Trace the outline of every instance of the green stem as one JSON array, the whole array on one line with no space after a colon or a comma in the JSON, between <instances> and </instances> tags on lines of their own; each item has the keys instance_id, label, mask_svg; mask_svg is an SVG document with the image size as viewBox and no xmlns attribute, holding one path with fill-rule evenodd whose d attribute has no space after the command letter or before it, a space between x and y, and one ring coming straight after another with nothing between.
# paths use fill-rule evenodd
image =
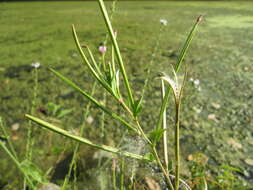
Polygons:
<instances>
[{"instance_id":1,"label":"green stem","mask_svg":"<svg viewBox=\"0 0 253 190\"><path fill-rule=\"evenodd\" d=\"M152 142L151 142L143 130L138 120L138 118L135 118L135 121L137 125L139 133L139 135L141 135L144 140L145 140L148 145L153 146Z\"/></svg>"},{"instance_id":2,"label":"green stem","mask_svg":"<svg viewBox=\"0 0 253 190\"><path fill-rule=\"evenodd\" d=\"M35 187L28 175L24 172L19 162L15 157L8 149L4 144L4 143L0 141L0 145L3 149L8 155L15 164L20 171L24 176L26 180L32 189L35 190Z\"/></svg>"},{"instance_id":3,"label":"green stem","mask_svg":"<svg viewBox=\"0 0 253 190\"><path fill-rule=\"evenodd\" d=\"M122 73L125 85L127 90L131 105L134 105L134 101L131 89L129 84L128 79L123 62L123 60L117 43L116 39L114 35L113 29L105 6L103 0L98 0L100 9L101 9L102 14L104 19L110 36L114 47L115 49L116 56L118 60L119 65L121 73Z\"/></svg>"},{"instance_id":4,"label":"green stem","mask_svg":"<svg viewBox=\"0 0 253 190\"><path fill-rule=\"evenodd\" d=\"M163 129L165 130L163 134L164 155L164 157L166 169L168 172L168 150L167 129L166 114L166 110L165 108L163 115ZM164 82L165 81L161 80L162 92L162 98L164 98L165 94L165 89ZM169 173L168 174L169 176Z\"/></svg>"},{"instance_id":5,"label":"green stem","mask_svg":"<svg viewBox=\"0 0 253 190\"><path fill-rule=\"evenodd\" d=\"M27 136L26 153L26 158L27 160L31 160L32 158L33 149L32 148L34 142L33 141L33 128L31 127L28 128ZM31 114L34 114L35 110L37 96L38 84L38 69L36 68L34 68L34 75L33 73L34 77L34 82L33 97L31 110ZM32 124L29 120L29 126L33 125Z\"/></svg>"},{"instance_id":6,"label":"green stem","mask_svg":"<svg viewBox=\"0 0 253 190\"><path fill-rule=\"evenodd\" d=\"M163 114L166 108L168 100L169 100L171 89L172 88L168 87L165 92L165 94L163 98L162 104L160 108L158 119L156 126L156 130L160 128L162 124L163 118Z\"/></svg>"},{"instance_id":7,"label":"green stem","mask_svg":"<svg viewBox=\"0 0 253 190\"><path fill-rule=\"evenodd\" d=\"M180 131L179 126L180 128L179 124L180 116L180 103L178 102L176 102L176 108L175 125L176 129L175 130L175 163L176 161L175 166L175 190L177 190L179 189L179 185L180 169Z\"/></svg>"},{"instance_id":8,"label":"green stem","mask_svg":"<svg viewBox=\"0 0 253 190\"><path fill-rule=\"evenodd\" d=\"M111 161L113 162L112 165L112 176L113 180L112 178L113 182L113 189L116 190L117 190L116 179L116 160L114 159Z\"/></svg>"},{"instance_id":9,"label":"green stem","mask_svg":"<svg viewBox=\"0 0 253 190\"><path fill-rule=\"evenodd\" d=\"M178 72L181 66L186 54L187 50L188 50L192 40L195 32L202 18L202 16L199 16L196 21L187 37L187 38L184 44L182 49L181 49L179 57L176 65L175 68L176 73ZM164 110L166 109L167 103L170 96L170 88L169 86L166 90L164 100L162 103L162 106L160 108L158 119L156 126L156 129L162 128L161 127L163 116Z\"/></svg>"},{"instance_id":10,"label":"green stem","mask_svg":"<svg viewBox=\"0 0 253 190\"><path fill-rule=\"evenodd\" d=\"M76 164L77 159L78 155L78 151L80 146L80 144L78 141L75 146L75 147L72 160L70 165L68 173L64 180L64 182L62 186L62 189L60 190L65 190L69 181L72 169L73 169ZM83 117L83 125L81 127L80 132L80 136L82 136L84 131L85 124L85 120L86 120L90 111L91 102L90 101L87 105L85 110L86 110ZM97 85L96 81L93 86L91 94L93 95Z\"/></svg>"},{"instance_id":11,"label":"green stem","mask_svg":"<svg viewBox=\"0 0 253 190\"><path fill-rule=\"evenodd\" d=\"M155 147L153 146L152 145L151 149L153 153L153 155L154 155L157 162L165 177L166 181L169 186L171 190L174 190L174 188L171 181L168 173L163 166L159 157Z\"/></svg>"},{"instance_id":12,"label":"green stem","mask_svg":"<svg viewBox=\"0 0 253 190\"><path fill-rule=\"evenodd\" d=\"M10 137L8 137L8 134L6 130L5 129L4 123L1 117L0 118L0 126L3 132L3 133L7 140L7 142L10 148L11 152L15 158L17 161L18 159L17 154L12 143L10 139Z\"/></svg>"},{"instance_id":13,"label":"green stem","mask_svg":"<svg viewBox=\"0 0 253 190\"><path fill-rule=\"evenodd\" d=\"M105 140L104 139L105 133L104 128L105 130L105 112L102 112L101 115L101 141ZM107 101L106 93L103 93L103 101L106 106L106 99Z\"/></svg>"},{"instance_id":14,"label":"green stem","mask_svg":"<svg viewBox=\"0 0 253 190\"><path fill-rule=\"evenodd\" d=\"M26 159L31 161L32 160L33 148L32 148L34 143L33 132L34 134L33 128L31 126L32 124L30 120L29 123L28 123L30 127L28 128L27 135L26 153ZM31 109L31 114L34 114L36 103L37 96L38 84L38 69L36 68L34 68L33 74L34 80L33 97ZM23 186L25 190L26 188L26 178L24 178L24 184Z\"/></svg>"},{"instance_id":15,"label":"green stem","mask_svg":"<svg viewBox=\"0 0 253 190\"><path fill-rule=\"evenodd\" d=\"M156 54L157 54L160 43L160 40L162 35L163 29L165 27L161 26L159 30L159 34L158 34L156 42L154 47L153 52L151 56L151 60L149 64L147 69L147 73L146 76L147 76L144 82L144 85L142 91L142 97L144 97L145 92L150 79L150 72L154 62Z\"/></svg>"},{"instance_id":16,"label":"green stem","mask_svg":"<svg viewBox=\"0 0 253 190\"><path fill-rule=\"evenodd\" d=\"M120 168L120 190L124 190L124 176L125 162L124 158L121 159Z\"/></svg>"},{"instance_id":17,"label":"green stem","mask_svg":"<svg viewBox=\"0 0 253 190\"><path fill-rule=\"evenodd\" d=\"M96 62L96 61L89 47L87 46L84 47L87 49L87 50L91 60L93 64L94 65L97 72L99 76L102 76L102 74L98 65Z\"/></svg>"}]
</instances>

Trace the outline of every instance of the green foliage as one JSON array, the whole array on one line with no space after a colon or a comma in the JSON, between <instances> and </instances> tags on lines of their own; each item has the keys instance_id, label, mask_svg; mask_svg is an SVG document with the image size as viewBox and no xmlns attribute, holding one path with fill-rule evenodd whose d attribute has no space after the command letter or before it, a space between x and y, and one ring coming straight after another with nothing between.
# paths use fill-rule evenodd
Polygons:
<instances>
[{"instance_id":1,"label":"green foliage","mask_svg":"<svg viewBox=\"0 0 253 190\"><path fill-rule=\"evenodd\" d=\"M220 174L221 175L217 176L217 181L221 189L235 189L241 186L243 186L242 182L238 176L234 174L237 173L235 172L242 174L242 173L241 169L237 168L227 165L222 165L220 168Z\"/></svg>"},{"instance_id":2,"label":"green foliage","mask_svg":"<svg viewBox=\"0 0 253 190\"><path fill-rule=\"evenodd\" d=\"M142 109L142 101L143 97L141 97L141 98L133 102L135 103L132 105L133 115L135 117L137 117L140 113Z\"/></svg>"},{"instance_id":3,"label":"green foliage","mask_svg":"<svg viewBox=\"0 0 253 190\"><path fill-rule=\"evenodd\" d=\"M27 176L34 181L38 183L46 183L46 180L44 179L43 172L34 164L30 161L29 160L25 160L20 163L20 167L24 173L26 173Z\"/></svg>"},{"instance_id":4,"label":"green foliage","mask_svg":"<svg viewBox=\"0 0 253 190\"><path fill-rule=\"evenodd\" d=\"M158 142L159 142L162 136L165 131L165 129L156 129L154 130L149 133L149 137L151 141L154 145Z\"/></svg>"},{"instance_id":5,"label":"green foliage","mask_svg":"<svg viewBox=\"0 0 253 190\"><path fill-rule=\"evenodd\" d=\"M72 113L73 112L73 108L71 109L65 109L61 107L63 106L59 105L58 105L52 102L46 104L46 108L49 113L48 114L53 117L59 118L59 119L63 117Z\"/></svg>"}]
</instances>

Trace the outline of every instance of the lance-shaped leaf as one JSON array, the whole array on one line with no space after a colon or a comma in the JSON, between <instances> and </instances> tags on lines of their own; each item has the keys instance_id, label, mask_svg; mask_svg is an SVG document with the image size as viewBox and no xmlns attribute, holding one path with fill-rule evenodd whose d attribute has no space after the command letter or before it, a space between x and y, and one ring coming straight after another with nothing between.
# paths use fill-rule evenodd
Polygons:
<instances>
[{"instance_id":1,"label":"lance-shaped leaf","mask_svg":"<svg viewBox=\"0 0 253 190\"><path fill-rule=\"evenodd\" d=\"M65 82L74 89L80 93L85 97L99 108L116 120L123 124L123 125L136 132L137 132L136 128L135 128L132 126L127 122L115 113L114 113L106 108L105 106L100 103L90 95L84 91L73 82L67 78L62 75L58 72L53 69L50 69L54 74Z\"/></svg>"},{"instance_id":2,"label":"lance-shaped leaf","mask_svg":"<svg viewBox=\"0 0 253 190\"><path fill-rule=\"evenodd\" d=\"M49 130L64 136L81 143L86 144L95 148L99 149L116 154L122 156L130 157L131 158L140 160L151 161L147 159L149 158L144 157L144 156L128 152L119 150L118 148L113 147L105 145L102 145L96 144L85 138L74 135L65 130L64 130L49 123L40 119L27 114L25 116L29 119L33 121L43 127Z\"/></svg>"},{"instance_id":3,"label":"lance-shaped leaf","mask_svg":"<svg viewBox=\"0 0 253 190\"><path fill-rule=\"evenodd\" d=\"M188 35L186 40L180 52L180 54L177 61L175 68L176 72L178 72L181 66L187 52L189 48L195 32L196 32L197 28L201 21L203 17L201 14L197 19L190 32ZM170 96L170 88L169 86L166 90L161 107L160 108L158 120L156 125L156 129L160 128L161 126L164 110L165 110L168 102L168 100Z\"/></svg>"}]
</instances>

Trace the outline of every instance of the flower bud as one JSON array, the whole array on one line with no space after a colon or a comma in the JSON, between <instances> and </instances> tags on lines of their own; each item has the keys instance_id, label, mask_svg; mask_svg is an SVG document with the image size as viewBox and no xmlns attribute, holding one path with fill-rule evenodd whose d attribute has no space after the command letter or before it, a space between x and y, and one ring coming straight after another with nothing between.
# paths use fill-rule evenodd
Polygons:
<instances>
[{"instance_id":1,"label":"flower bud","mask_svg":"<svg viewBox=\"0 0 253 190\"><path fill-rule=\"evenodd\" d=\"M99 51L101 55L105 54L105 53L107 49L107 47L103 45L102 45L100 46L99 47Z\"/></svg>"},{"instance_id":2,"label":"flower bud","mask_svg":"<svg viewBox=\"0 0 253 190\"><path fill-rule=\"evenodd\" d=\"M198 16L197 21L197 23L200 23L203 19L203 15L199 15L201 16Z\"/></svg>"}]
</instances>

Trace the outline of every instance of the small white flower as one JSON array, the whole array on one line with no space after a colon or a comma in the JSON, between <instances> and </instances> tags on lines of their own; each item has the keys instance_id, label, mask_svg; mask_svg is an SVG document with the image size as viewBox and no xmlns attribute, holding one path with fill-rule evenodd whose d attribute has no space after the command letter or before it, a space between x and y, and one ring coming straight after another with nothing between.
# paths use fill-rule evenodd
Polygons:
<instances>
[{"instance_id":1,"label":"small white flower","mask_svg":"<svg viewBox=\"0 0 253 190\"><path fill-rule=\"evenodd\" d=\"M194 80L194 84L196 87L200 85L200 83L199 79L195 79L197 80Z\"/></svg>"},{"instance_id":2,"label":"small white flower","mask_svg":"<svg viewBox=\"0 0 253 190\"><path fill-rule=\"evenodd\" d=\"M193 82L195 80L192 78L190 78L189 81Z\"/></svg>"},{"instance_id":3,"label":"small white flower","mask_svg":"<svg viewBox=\"0 0 253 190\"><path fill-rule=\"evenodd\" d=\"M36 69L40 67L40 62L34 62L30 65L35 68L36 68Z\"/></svg>"},{"instance_id":4,"label":"small white flower","mask_svg":"<svg viewBox=\"0 0 253 190\"><path fill-rule=\"evenodd\" d=\"M165 26L167 25L168 21L165 19L160 19L160 23Z\"/></svg>"},{"instance_id":5,"label":"small white flower","mask_svg":"<svg viewBox=\"0 0 253 190\"><path fill-rule=\"evenodd\" d=\"M88 124L91 124L94 120L92 116L88 116L86 120Z\"/></svg>"}]
</instances>

